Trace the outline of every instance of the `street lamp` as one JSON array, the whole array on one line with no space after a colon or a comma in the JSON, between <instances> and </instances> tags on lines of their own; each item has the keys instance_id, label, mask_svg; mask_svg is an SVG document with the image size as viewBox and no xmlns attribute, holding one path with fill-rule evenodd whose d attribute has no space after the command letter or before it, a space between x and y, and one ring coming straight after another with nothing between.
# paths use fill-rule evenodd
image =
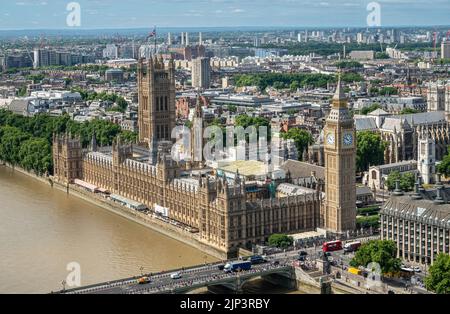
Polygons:
<instances>
[{"instance_id":1,"label":"street lamp","mask_svg":"<svg viewBox=\"0 0 450 314\"><path fill-rule=\"evenodd\" d=\"M63 287L63 290L61 291L65 292L65 287L67 282L65 281L67 280L63 280L61 283Z\"/></svg>"},{"instance_id":2,"label":"street lamp","mask_svg":"<svg viewBox=\"0 0 450 314\"><path fill-rule=\"evenodd\" d=\"M141 276L143 276L143 272L144 268L142 265L140 268Z\"/></svg>"}]
</instances>

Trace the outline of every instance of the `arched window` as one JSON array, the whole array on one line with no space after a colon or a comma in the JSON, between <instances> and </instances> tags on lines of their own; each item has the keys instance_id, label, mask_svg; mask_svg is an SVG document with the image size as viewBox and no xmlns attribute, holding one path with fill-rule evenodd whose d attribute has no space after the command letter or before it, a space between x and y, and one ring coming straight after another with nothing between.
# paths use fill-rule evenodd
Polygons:
<instances>
[{"instance_id":1,"label":"arched window","mask_svg":"<svg viewBox=\"0 0 450 314\"><path fill-rule=\"evenodd\" d=\"M377 173L374 169L372 172L372 179L376 180L377 178Z\"/></svg>"}]
</instances>

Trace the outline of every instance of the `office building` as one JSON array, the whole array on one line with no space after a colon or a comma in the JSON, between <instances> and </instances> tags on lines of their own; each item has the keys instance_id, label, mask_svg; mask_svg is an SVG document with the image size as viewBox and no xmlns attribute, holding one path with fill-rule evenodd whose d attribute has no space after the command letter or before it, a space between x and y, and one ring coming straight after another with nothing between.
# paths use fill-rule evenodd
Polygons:
<instances>
[{"instance_id":1,"label":"office building","mask_svg":"<svg viewBox=\"0 0 450 314\"><path fill-rule=\"evenodd\" d=\"M208 58L197 58L192 61L192 85L193 87L202 89L206 89L210 87L211 72L210 59Z\"/></svg>"}]
</instances>

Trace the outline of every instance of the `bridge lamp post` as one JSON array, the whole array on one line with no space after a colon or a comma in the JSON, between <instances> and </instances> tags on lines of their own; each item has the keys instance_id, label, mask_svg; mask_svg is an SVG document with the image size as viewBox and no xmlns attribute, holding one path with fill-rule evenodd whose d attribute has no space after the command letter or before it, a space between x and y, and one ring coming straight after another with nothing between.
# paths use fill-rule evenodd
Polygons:
<instances>
[{"instance_id":1,"label":"bridge lamp post","mask_svg":"<svg viewBox=\"0 0 450 314\"><path fill-rule=\"evenodd\" d=\"M61 283L63 287L63 292L65 292L65 287L67 282L65 281L67 280L63 280Z\"/></svg>"},{"instance_id":2,"label":"bridge lamp post","mask_svg":"<svg viewBox=\"0 0 450 314\"><path fill-rule=\"evenodd\" d=\"M142 265L140 268L141 276L143 276L143 272L144 268Z\"/></svg>"}]
</instances>

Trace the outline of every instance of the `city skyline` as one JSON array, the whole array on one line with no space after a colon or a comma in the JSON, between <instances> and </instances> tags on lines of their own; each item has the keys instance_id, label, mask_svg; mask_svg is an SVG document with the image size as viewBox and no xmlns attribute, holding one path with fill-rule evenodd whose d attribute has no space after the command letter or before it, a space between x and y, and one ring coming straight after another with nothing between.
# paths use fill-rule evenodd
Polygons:
<instances>
[{"instance_id":1,"label":"city skyline","mask_svg":"<svg viewBox=\"0 0 450 314\"><path fill-rule=\"evenodd\" d=\"M72 27L67 26L67 17L71 11L66 10L70 1L57 1L53 0L39 1L24 0L20 1L9 1L3 4L0 10L0 30L79 29L123 29L151 27L155 25L162 27L230 27L234 26L257 27L366 27L368 14L367 5L373 1L359 0L340 1L332 0L318 2L309 0L278 0L274 1L260 0L198 0L181 1L177 0L159 1L130 0L125 3L112 0L85 0L75 1L80 4L81 15L80 26ZM388 0L378 0L381 10L381 27L414 25L421 26L449 25L447 13L450 8L450 2L443 0L424 1Z\"/></svg>"}]
</instances>

